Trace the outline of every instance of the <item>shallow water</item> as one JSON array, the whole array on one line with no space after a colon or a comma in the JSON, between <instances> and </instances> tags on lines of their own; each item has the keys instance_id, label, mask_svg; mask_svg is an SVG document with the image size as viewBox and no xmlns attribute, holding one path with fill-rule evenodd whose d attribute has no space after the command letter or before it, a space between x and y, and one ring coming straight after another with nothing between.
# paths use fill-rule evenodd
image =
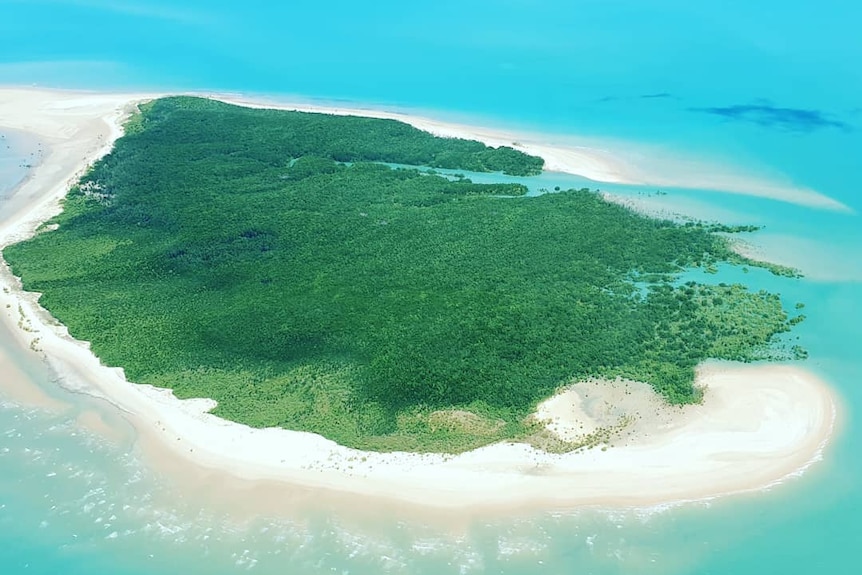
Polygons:
<instances>
[{"instance_id":1,"label":"shallow water","mask_svg":"<svg viewBox=\"0 0 862 575\"><path fill-rule=\"evenodd\" d=\"M35 137L29 134L0 127L0 199L7 197L26 177L29 172L41 161L41 147Z\"/></svg>"},{"instance_id":2,"label":"shallow water","mask_svg":"<svg viewBox=\"0 0 862 575\"><path fill-rule=\"evenodd\" d=\"M420 111L433 117L595 139L630 153L662 150L662 161L677 170L683 154L819 191L861 212L862 100L861 44L855 40L862 9L851 1L690 3L682 0L634 1L493 1L418 3L277 3L189 0L180 8L166 1L14 0L0 4L0 82L68 87L226 90L374 104ZM0 563L4 573L140 573L188 571L214 573L656 573L667 574L854 573L862 534L856 523L862 510L862 432L855 416L862 404L862 225L858 215L816 210L764 199L702 191L663 189L669 195L646 199L702 218L766 226L751 239L766 253L800 266L809 276L798 282L755 271L724 270L709 281L738 280L781 293L786 305L805 301L807 319L793 333L812 354L806 365L832 382L844 401L843 427L821 461L803 476L764 493L664 509L554 514L542 512L510 517L446 519L390 509L368 514L368 502L300 506L273 517L248 515L231 503L198 496L140 461L134 432L100 402L60 391L40 365L0 332L0 347L26 365L36 383L71 407L57 415L0 398ZM16 155L0 149L0 195L26 175L19 166L31 151L24 145ZM535 187L597 185L579 178L545 173ZM100 412L115 432L110 441L80 426ZM600 186L642 200L656 187Z\"/></svg>"}]
</instances>

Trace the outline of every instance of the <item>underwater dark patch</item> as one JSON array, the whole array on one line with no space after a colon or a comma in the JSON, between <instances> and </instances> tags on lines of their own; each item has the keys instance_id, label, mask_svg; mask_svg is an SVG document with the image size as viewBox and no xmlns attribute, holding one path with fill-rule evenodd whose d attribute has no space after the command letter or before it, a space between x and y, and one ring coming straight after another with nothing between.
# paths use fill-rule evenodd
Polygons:
<instances>
[{"instance_id":1,"label":"underwater dark patch","mask_svg":"<svg viewBox=\"0 0 862 575\"><path fill-rule=\"evenodd\" d=\"M767 104L748 104L723 107L691 108L691 111L705 113L718 116L732 120L753 123L765 127L804 132L809 132L824 128L837 128L843 130L851 130L851 125L831 118L823 112L816 110L778 107Z\"/></svg>"}]
</instances>

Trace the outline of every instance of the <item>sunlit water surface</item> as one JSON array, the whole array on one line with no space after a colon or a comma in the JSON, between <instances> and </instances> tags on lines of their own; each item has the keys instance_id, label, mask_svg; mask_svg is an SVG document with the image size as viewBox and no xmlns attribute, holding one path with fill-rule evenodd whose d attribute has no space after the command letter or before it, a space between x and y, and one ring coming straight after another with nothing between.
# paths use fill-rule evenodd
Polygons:
<instances>
[{"instance_id":1,"label":"sunlit water surface","mask_svg":"<svg viewBox=\"0 0 862 575\"><path fill-rule=\"evenodd\" d=\"M661 151L664 158L692 157L816 190L861 211L862 97L861 47L854 29L862 14L855 3L722 2L709 5L681 1L476 2L275 3L190 0L185 3L15 0L0 3L0 82L68 87L223 90L375 104L449 119L568 136L599 138L610 148ZM808 277L800 281L726 268L702 281L740 281L781 293L786 305L805 301L807 320L792 333L812 353L805 365L829 380L845 403L841 432L818 465L768 492L655 509L546 511L489 517L446 517L380 506L365 501L289 506L269 516L186 488L169 472L155 469L142 457L134 430L103 402L62 391L49 373L0 330L0 346L29 371L32 381L68 407L60 413L16 402L0 388L0 573L353 573L492 573L667 574L856 573L862 503L862 433L854 415L862 405L862 227L858 215L817 210L745 196L686 190L606 186L574 177L545 174L530 185L535 189L589 185L702 218L766 226L753 240L766 253L804 268ZM0 130L0 202L23 179L40 150L35 139Z\"/></svg>"}]
</instances>

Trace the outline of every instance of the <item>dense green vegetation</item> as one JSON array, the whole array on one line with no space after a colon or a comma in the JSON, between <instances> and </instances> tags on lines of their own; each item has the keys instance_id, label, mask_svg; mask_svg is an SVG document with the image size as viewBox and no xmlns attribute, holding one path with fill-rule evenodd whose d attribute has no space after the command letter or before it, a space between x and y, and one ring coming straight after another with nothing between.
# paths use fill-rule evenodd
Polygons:
<instances>
[{"instance_id":1,"label":"dense green vegetation","mask_svg":"<svg viewBox=\"0 0 862 575\"><path fill-rule=\"evenodd\" d=\"M436 138L393 121L245 109L188 97L156 100L130 121L126 137L68 194L58 227L3 252L27 289L43 293L41 303L109 365L124 367L129 380L173 388L179 397L213 397L218 415L257 426L279 426L317 432L344 444L370 449L463 450L505 438L526 439L534 431L525 417L561 384L588 376L621 376L649 382L672 403L698 400L692 384L694 366L708 357L749 361L769 356L772 337L790 326L777 296L736 285L675 285L673 277L685 268L734 259L727 239L704 228L645 218L583 189L520 198L523 186L478 184L411 169L393 169L378 162L528 174L539 170L542 161L508 149L493 150L475 142Z\"/></svg>"},{"instance_id":2,"label":"dense green vegetation","mask_svg":"<svg viewBox=\"0 0 862 575\"><path fill-rule=\"evenodd\" d=\"M133 120L128 135L135 135L148 130L147 141L162 141L163 136L170 138L170 146L183 146L190 160L204 160L222 155L242 156L246 166L258 162L267 165L282 165L286 159L306 157L327 158L340 162L371 161L483 172L500 172L519 177L540 174L545 161L540 158L524 154L509 147L490 148L479 142L452 138L439 138L404 123L393 120L273 110L254 110L198 98L178 97L158 101L144 106L145 114ZM227 133L227 139L213 139ZM168 115L171 122L164 123Z\"/></svg>"},{"instance_id":3,"label":"dense green vegetation","mask_svg":"<svg viewBox=\"0 0 862 575\"><path fill-rule=\"evenodd\" d=\"M763 268L769 271L775 275L791 278L802 278L802 273L798 269L791 267L764 261L755 261L745 257L735 254L728 257L728 262L740 265L748 264Z\"/></svg>"},{"instance_id":4,"label":"dense green vegetation","mask_svg":"<svg viewBox=\"0 0 862 575\"><path fill-rule=\"evenodd\" d=\"M701 227L711 232L717 232L733 234L738 233L750 233L760 231L763 226L749 225L731 225L715 223L711 223L698 221L691 221L683 224L688 227L696 226Z\"/></svg>"}]
</instances>

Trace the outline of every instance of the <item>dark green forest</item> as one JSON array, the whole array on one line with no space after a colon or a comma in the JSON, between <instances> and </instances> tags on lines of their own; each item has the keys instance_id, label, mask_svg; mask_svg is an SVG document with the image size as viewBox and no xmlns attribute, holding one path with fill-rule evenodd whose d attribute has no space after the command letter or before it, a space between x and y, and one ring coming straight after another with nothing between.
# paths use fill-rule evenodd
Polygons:
<instances>
[{"instance_id":1,"label":"dark green forest","mask_svg":"<svg viewBox=\"0 0 862 575\"><path fill-rule=\"evenodd\" d=\"M6 249L3 255L29 290L43 293L40 302L108 365L124 367L129 380L172 388L180 398L209 397L219 402L215 414L247 424L314 431L348 446L377 450L460 451L503 439L526 439L532 431L527 416L562 384L586 377L624 377L647 382L672 403L699 401L693 382L695 365L709 358L749 361L777 355L774 336L791 328L778 296L733 285L677 284L675 276L687 268L740 260L716 229L646 218L584 189L523 198L524 186L453 181L424 170L387 167L386 163L527 175L541 172L542 160L505 147L494 149L477 142L438 138L396 121L241 108L203 99L163 98L142 106L115 147L68 193L57 228Z\"/></svg>"}]
</instances>

